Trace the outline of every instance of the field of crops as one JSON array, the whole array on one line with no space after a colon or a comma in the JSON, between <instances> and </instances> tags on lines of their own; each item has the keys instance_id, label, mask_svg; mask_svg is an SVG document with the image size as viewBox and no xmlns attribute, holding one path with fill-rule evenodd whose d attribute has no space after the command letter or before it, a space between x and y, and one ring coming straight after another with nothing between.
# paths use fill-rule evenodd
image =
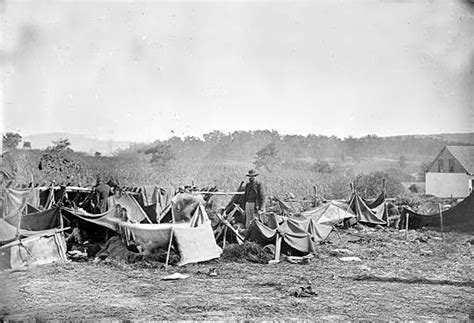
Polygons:
<instances>
[{"instance_id":1,"label":"field of crops","mask_svg":"<svg viewBox=\"0 0 474 323\"><path fill-rule=\"evenodd\" d=\"M68 184L84 186L93 186L98 175L106 179L112 177L117 178L121 185L132 186L155 184L167 189L174 189L181 186L194 184L199 187L206 187L215 186L222 191L235 191L241 182L247 179L245 175L249 169L254 167L251 161L246 162L226 161L207 161L188 159L184 160L176 159L165 167L158 167L152 164L142 155L135 155L115 157L95 157L77 153L66 154L63 159L73 164L74 168L61 165L58 170L48 171L38 168L44 152L39 150L17 150L13 157L16 169L17 183L26 184L33 182L42 185L48 185L53 181L57 184ZM284 196L289 192L301 198L317 195L328 199L338 199L347 198L350 193L349 183L357 177L352 168L339 168L332 172L326 173L288 167L280 167L272 171L262 169L260 178L266 185L270 195ZM390 196L391 190L390 184L387 188ZM398 188L391 191L399 192ZM366 196L371 199L376 196Z\"/></svg>"}]
</instances>

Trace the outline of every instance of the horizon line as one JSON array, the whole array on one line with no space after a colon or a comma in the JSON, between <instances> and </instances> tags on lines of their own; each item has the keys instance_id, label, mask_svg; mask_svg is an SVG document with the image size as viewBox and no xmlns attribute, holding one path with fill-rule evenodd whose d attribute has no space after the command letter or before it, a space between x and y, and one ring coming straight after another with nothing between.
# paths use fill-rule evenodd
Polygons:
<instances>
[{"instance_id":1,"label":"horizon line","mask_svg":"<svg viewBox=\"0 0 474 323\"><path fill-rule=\"evenodd\" d=\"M311 133L304 134L288 133L281 133L275 129L240 130L235 130L226 132L222 130L214 129L214 130L198 135L175 135L164 138L159 138L148 140L129 140L106 138L91 134L77 133L72 133L61 131L45 132L22 135L21 132L9 131L5 131L1 134L4 134L8 132L19 133L22 138L45 135L63 135L82 136L91 139L103 141L123 142L132 143L150 143L156 141L165 141L176 137L184 140L187 137L192 137L200 139L203 139L204 135L219 131L225 135L230 135L235 132L264 132L262 131L276 132L281 136L301 136L303 137L312 136L335 137L340 139L353 138L357 139L369 136L376 136L382 138L406 136L429 136L444 135L467 134L474 134L474 130L470 131L443 132L437 133L411 133L387 135L379 135L375 133L358 136L355 136L350 134L345 136Z\"/></svg>"}]
</instances>

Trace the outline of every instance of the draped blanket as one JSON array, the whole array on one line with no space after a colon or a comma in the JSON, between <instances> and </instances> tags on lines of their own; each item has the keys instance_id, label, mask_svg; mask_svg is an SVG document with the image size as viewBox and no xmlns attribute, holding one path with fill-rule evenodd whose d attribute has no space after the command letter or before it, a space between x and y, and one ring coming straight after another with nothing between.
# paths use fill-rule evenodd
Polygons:
<instances>
[{"instance_id":1,"label":"draped blanket","mask_svg":"<svg viewBox=\"0 0 474 323\"><path fill-rule=\"evenodd\" d=\"M443 222L443 226L447 228L452 228L461 231L474 231L474 193L472 193L458 204L446 211L442 211ZM428 214L420 214L407 207L404 206L402 220L400 224L401 227L405 227L406 223L407 215L409 215L409 228L412 229L420 228L425 226L439 228L441 227L441 217L439 212Z\"/></svg>"}]
</instances>

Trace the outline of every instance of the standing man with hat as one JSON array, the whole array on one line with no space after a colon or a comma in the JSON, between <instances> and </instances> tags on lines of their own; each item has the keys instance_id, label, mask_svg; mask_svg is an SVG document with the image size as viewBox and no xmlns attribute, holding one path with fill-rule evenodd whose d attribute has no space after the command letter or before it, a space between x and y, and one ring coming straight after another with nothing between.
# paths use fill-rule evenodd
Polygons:
<instances>
[{"instance_id":1,"label":"standing man with hat","mask_svg":"<svg viewBox=\"0 0 474 323\"><path fill-rule=\"evenodd\" d=\"M249 178L249 182L245 185L245 192L243 196L243 203L245 206L246 228L249 228L250 224L256 217L259 218L261 214L263 214L265 210L266 200L265 188L263 184L255 179L259 174L256 170L252 169L245 175Z\"/></svg>"}]
</instances>

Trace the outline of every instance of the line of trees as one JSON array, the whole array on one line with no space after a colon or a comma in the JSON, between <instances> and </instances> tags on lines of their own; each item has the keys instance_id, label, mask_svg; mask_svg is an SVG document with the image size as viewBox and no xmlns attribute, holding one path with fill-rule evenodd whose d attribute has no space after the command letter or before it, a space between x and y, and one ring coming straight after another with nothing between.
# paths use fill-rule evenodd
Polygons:
<instances>
[{"instance_id":1,"label":"line of trees","mask_svg":"<svg viewBox=\"0 0 474 323\"><path fill-rule=\"evenodd\" d=\"M240 161L253 160L257 152L268 147L278 152L281 157L286 160L291 159L316 158L321 160L326 159L337 159L343 161L351 159L357 162L366 157L381 156L390 156L396 159L400 158L400 166L404 168L406 157L411 155L432 157L448 144L456 144L440 138L425 136L378 137L374 134L359 138L349 137L343 139L333 136L324 136L310 135L306 136L296 135L282 135L273 130L264 130L260 131L237 131L225 134L219 131L214 131L204 135L203 138L191 137L180 138L175 137L162 141L156 141L149 145L136 145L116 153L121 154L143 152L161 145L170 147L170 151L176 156L192 155L196 158L211 160L233 160Z\"/></svg>"}]
</instances>

